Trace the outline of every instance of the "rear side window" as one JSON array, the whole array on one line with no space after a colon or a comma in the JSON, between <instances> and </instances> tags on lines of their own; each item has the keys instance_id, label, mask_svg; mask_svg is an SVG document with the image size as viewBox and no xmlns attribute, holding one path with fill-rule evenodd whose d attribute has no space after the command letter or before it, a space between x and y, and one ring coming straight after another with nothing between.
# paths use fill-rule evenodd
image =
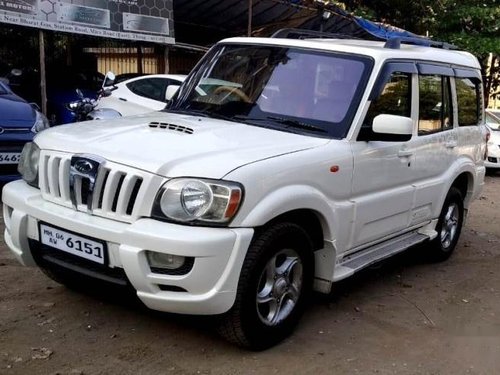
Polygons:
<instances>
[{"instance_id":1,"label":"rear side window","mask_svg":"<svg viewBox=\"0 0 500 375\"><path fill-rule=\"evenodd\" d=\"M390 80L386 83L380 96L375 100L371 104L365 119L363 126L366 127L371 127L375 117L381 114L387 114L411 117L411 74L395 72L391 75Z\"/></svg>"},{"instance_id":2,"label":"rear side window","mask_svg":"<svg viewBox=\"0 0 500 375\"><path fill-rule=\"evenodd\" d=\"M470 126L477 125L480 121L480 91L478 86L472 79L464 78L456 78L456 87L458 107L458 122L459 126Z\"/></svg>"},{"instance_id":3,"label":"rear side window","mask_svg":"<svg viewBox=\"0 0 500 375\"><path fill-rule=\"evenodd\" d=\"M169 84L169 80L160 78L147 78L127 83L127 87L135 94L147 98L163 102L166 102L166 89Z\"/></svg>"},{"instance_id":4,"label":"rear side window","mask_svg":"<svg viewBox=\"0 0 500 375\"><path fill-rule=\"evenodd\" d=\"M419 124L418 133L421 135L438 132L444 130L453 128L453 112L452 107L450 77L435 75L423 75L419 77Z\"/></svg>"}]
</instances>

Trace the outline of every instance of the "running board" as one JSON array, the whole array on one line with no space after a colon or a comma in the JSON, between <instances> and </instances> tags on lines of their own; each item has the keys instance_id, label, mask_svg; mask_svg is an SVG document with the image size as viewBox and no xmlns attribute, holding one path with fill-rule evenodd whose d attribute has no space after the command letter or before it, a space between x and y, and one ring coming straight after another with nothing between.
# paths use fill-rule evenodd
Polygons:
<instances>
[{"instance_id":1,"label":"running board","mask_svg":"<svg viewBox=\"0 0 500 375\"><path fill-rule=\"evenodd\" d=\"M334 275L334 282L339 281L350 276L358 271L382 260L390 257L424 241L429 239L428 235L421 234L417 232L411 232L398 237L375 245L359 252L344 257L335 268Z\"/></svg>"}]
</instances>

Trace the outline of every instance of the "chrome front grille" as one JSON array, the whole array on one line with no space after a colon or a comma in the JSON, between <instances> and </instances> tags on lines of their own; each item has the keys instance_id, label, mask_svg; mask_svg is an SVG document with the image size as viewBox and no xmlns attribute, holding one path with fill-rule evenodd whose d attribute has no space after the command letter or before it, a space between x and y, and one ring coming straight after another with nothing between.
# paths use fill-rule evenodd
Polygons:
<instances>
[{"instance_id":1,"label":"chrome front grille","mask_svg":"<svg viewBox=\"0 0 500 375\"><path fill-rule=\"evenodd\" d=\"M143 183L143 178L140 176L110 169L104 167L99 174L92 199L92 209L95 214L111 212L123 216L131 216L133 212L137 197ZM85 183L80 183L82 194L79 204L86 206L88 190L85 186Z\"/></svg>"},{"instance_id":2,"label":"chrome front grille","mask_svg":"<svg viewBox=\"0 0 500 375\"><path fill-rule=\"evenodd\" d=\"M39 170L41 192L44 199L67 207L71 207L77 210L99 216L126 222L131 222L141 216L142 203L148 204L149 197L146 193L147 187L154 175L118 164L107 161L101 165L93 186L88 178L76 178L70 183L71 155L44 151L41 155Z\"/></svg>"}]
</instances>

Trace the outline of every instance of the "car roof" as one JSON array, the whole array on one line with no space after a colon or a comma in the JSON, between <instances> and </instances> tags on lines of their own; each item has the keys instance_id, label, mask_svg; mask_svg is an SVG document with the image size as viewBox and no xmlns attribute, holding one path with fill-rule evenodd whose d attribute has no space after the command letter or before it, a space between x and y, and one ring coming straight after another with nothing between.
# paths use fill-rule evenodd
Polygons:
<instances>
[{"instance_id":1,"label":"car roof","mask_svg":"<svg viewBox=\"0 0 500 375\"><path fill-rule=\"evenodd\" d=\"M397 58L402 59L424 61L430 61L447 64L452 64L476 69L480 69L480 65L474 55L465 51L451 50L425 46L413 45L401 43L400 49L384 48L385 41L373 41L354 39L340 39L326 38L320 39L316 38L310 39L259 38L247 38L239 37L222 40L220 43L237 44L255 44L302 48L318 49L327 51L347 53L369 56L377 60L384 60Z\"/></svg>"}]
</instances>

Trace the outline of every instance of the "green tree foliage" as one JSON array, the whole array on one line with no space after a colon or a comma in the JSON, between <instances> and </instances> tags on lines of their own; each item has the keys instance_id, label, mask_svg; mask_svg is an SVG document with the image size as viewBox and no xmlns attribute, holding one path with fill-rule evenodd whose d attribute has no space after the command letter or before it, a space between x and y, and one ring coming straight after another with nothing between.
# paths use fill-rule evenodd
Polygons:
<instances>
[{"instance_id":1,"label":"green tree foliage","mask_svg":"<svg viewBox=\"0 0 500 375\"><path fill-rule=\"evenodd\" d=\"M400 27L418 34L427 35L435 39L451 42L459 47L476 55L481 64L485 88L485 98L500 94L500 0L421 0L409 2L402 0L345 0L346 9L366 18ZM492 58L491 70L488 67L488 60Z\"/></svg>"},{"instance_id":2,"label":"green tree foliage","mask_svg":"<svg viewBox=\"0 0 500 375\"><path fill-rule=\"evenodd\" d=\"M433 32L437 37L445 39L464 49L469 51L477 56L482 67L484 85L485 89L485 99L499 94L500 84L500 1L496 0L486 0L482 1L474 0L469 0L453 1L449 0L438 6L442 8L440 13L432 20Z\"/></svg>"}]
</instances>

